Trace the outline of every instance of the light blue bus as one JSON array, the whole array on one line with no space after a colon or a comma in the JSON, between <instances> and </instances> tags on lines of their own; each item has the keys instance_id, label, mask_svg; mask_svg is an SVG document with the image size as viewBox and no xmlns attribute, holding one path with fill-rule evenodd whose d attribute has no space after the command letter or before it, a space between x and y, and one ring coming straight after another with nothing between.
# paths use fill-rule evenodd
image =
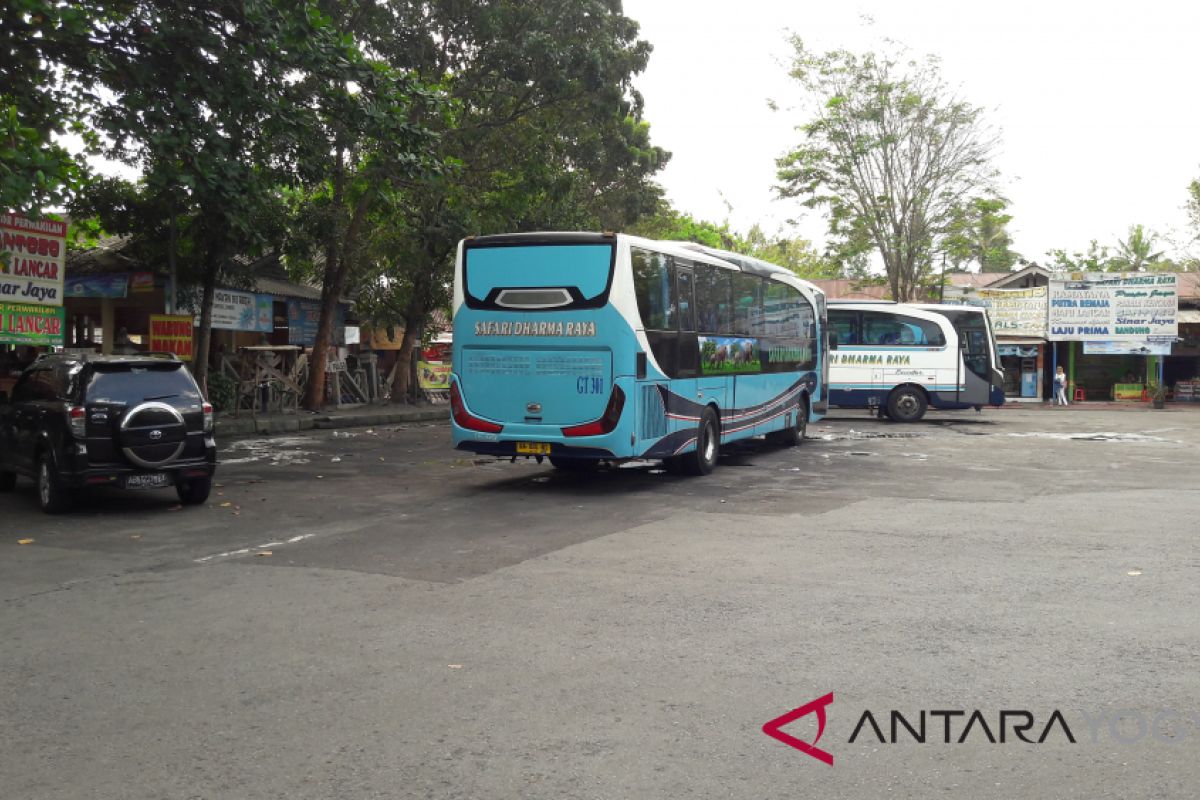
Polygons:
<instances>
[{"instance_id":1,"label":"light blue bus","mask_svg":"<svg viewBox=\"0 0 1200 800\"><path fill-rule=\"evenodd\" d=\"M671 470L697 474L712 472L724 443L762 434L781 444L801 444L808 421L819 419L827 407L828 336L824 293L779 266L721 251L618 234L553 232L472 237L459 243L455 273L453 359L451 390L453 440L458 449L502 457L546 457L557 469L585 469L607 460L662 459Z\"/></svg>"}]
</instances>

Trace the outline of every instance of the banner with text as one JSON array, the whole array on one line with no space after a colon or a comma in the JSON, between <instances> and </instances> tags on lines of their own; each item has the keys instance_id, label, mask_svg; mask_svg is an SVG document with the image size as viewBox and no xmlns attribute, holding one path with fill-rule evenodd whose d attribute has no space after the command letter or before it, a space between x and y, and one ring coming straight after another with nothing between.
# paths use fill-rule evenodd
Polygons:
<instances>
[{"instance_id":1,"label":"banner with text","mask_svg":"<svg viewBox=\"0 0 1200 800\"><path fill-rule=\"evenodd\" d=\"M65 313L62 307L0 302L0 343L9 344L39 346L62 346L63 340Z\"/></svg>"},{"instance_id":2,"label":"banner with text","mask_svg":"<svg viewBox=\"0 0 1200 800\"><path fill-rule=\"evenodd\" d=\"M45 219L35 221L16 214L0 213L0 301L15 303L28 303L61 307L63 301L64 268L67 226L65 222Z\"/></svg>"},{"instance_id":3,"label":"banner with text","mask_svg":"<svg viewBox=\"0 0 1200 800\"><path fill-rule=\"evenodd\" d=\"M1173 274L1128 273L1115 275L1100 273L1076 273L1052 279L1049 285L1048 336L1053 341L1144 340L1153 341L1171 341L1178 336L1177 312L1178 308L1177 276Z\"/></svg>"},{"instance_id":4,"label":"banner with text","mask_svg":"<svg viewBox=\"0 0 1200 800\"><path fill-rule=\"evenodd\" d=\"M319 302L297 299L287 299L289 331L288 344L311 346L315 345L319 324L321 306ZM345 306L338 304L332 329L333 344L343 344L345 333Z\"/></svg>"},{"instance_id":5,"label":"banner with text","mask_svg":"<svg viewBox=\"0 0 1200 800\"><path fill-rule=\"evenodd\" d=\"M273 331L273 297L270 296L219 288L215 290L212 313L212 328L226 330L253 331L269 333ZM199 315L195 319L195 324L199 326Z\"/></svg>"},{"instance_id":6,"label":"banner with text","mask_svg":"<svg viewBox=\"0 0 1200 800\"><path fill-rule=\"evenodd\" d=\"M128 274L113 274L73 277L65 280L64 289L65 296L71 298L123 298L127 296Z\"/></svg>"},{"instance_id":7,"label":"banner with text","mask_svg":"<svg viewBox=\"0 0 1200 800\"><path fill-rule=\"evenodd\" d=\"M978 303L988 308L994 332L999 336L1025 336L1042 338L1046 336L1046 328L1048 301L1048 288L1043 286L1018 289L999 289L979 288L975 293Z\"/></svg>"},{"instance_id":8,"label":"banner with text","mask_svg":"<svg viewBox=\"0 0 1200 800\"><path fill-rule=\"evenodd\" d=\"M193 357L193 318L188 315L163 315L151 314L150 319L149 350L153 352L167 352L172 353L182 360L191 361Z\"/></svg>"}]
</instances>

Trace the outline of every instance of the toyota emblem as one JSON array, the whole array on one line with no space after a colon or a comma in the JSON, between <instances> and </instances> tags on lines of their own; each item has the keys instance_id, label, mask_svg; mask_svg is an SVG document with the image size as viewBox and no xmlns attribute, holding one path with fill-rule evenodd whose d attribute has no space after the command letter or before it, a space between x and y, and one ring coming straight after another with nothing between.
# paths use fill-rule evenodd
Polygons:
<instances>
[{"instance_id":1,"label":"toyota emblem","mask_svg":"<svg viewBox=\"0 0 1200 800\"><path fill-rule=\"evenodd\" d=\"M156 441L161 439L163 434L161 430L156 429L149 432L149 439Z\"/></svg>"}]
</instances>

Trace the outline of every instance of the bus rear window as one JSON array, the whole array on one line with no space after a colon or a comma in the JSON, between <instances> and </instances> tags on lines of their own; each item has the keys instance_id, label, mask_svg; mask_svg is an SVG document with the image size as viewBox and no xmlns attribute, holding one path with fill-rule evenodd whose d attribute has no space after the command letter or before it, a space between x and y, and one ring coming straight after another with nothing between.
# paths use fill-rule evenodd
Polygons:
<instances>
[{"instance_id":1,"label":"bus rear window","mask_svg":"<svg viewBox=\"0 0 1200 800\"><path fill-rule=\"evenodd\" d=\"M614 249L612 244L544 244L468 248L464 250L463 285L467 301L471 307L528 311L599 307L605 303L611 282Z\"/></svg>"}]
</instances>

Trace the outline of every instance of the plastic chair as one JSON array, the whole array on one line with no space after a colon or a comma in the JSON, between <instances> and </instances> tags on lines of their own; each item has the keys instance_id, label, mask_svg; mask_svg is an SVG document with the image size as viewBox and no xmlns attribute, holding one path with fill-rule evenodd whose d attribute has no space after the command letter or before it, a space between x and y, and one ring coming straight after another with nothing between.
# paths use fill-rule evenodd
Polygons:
<instances>
[{"instance_id":1,"label":"plastic chair","mask_svg":"<svg viewBox=\"0 0 1200 800\"><path fill-rule=\"evenodd\" d=\"M1078 402L1081 401L1086 401L1086 389L1083 387L1076 387L1074 391L1074 401Z\"/></svg>"}]
</instances>

